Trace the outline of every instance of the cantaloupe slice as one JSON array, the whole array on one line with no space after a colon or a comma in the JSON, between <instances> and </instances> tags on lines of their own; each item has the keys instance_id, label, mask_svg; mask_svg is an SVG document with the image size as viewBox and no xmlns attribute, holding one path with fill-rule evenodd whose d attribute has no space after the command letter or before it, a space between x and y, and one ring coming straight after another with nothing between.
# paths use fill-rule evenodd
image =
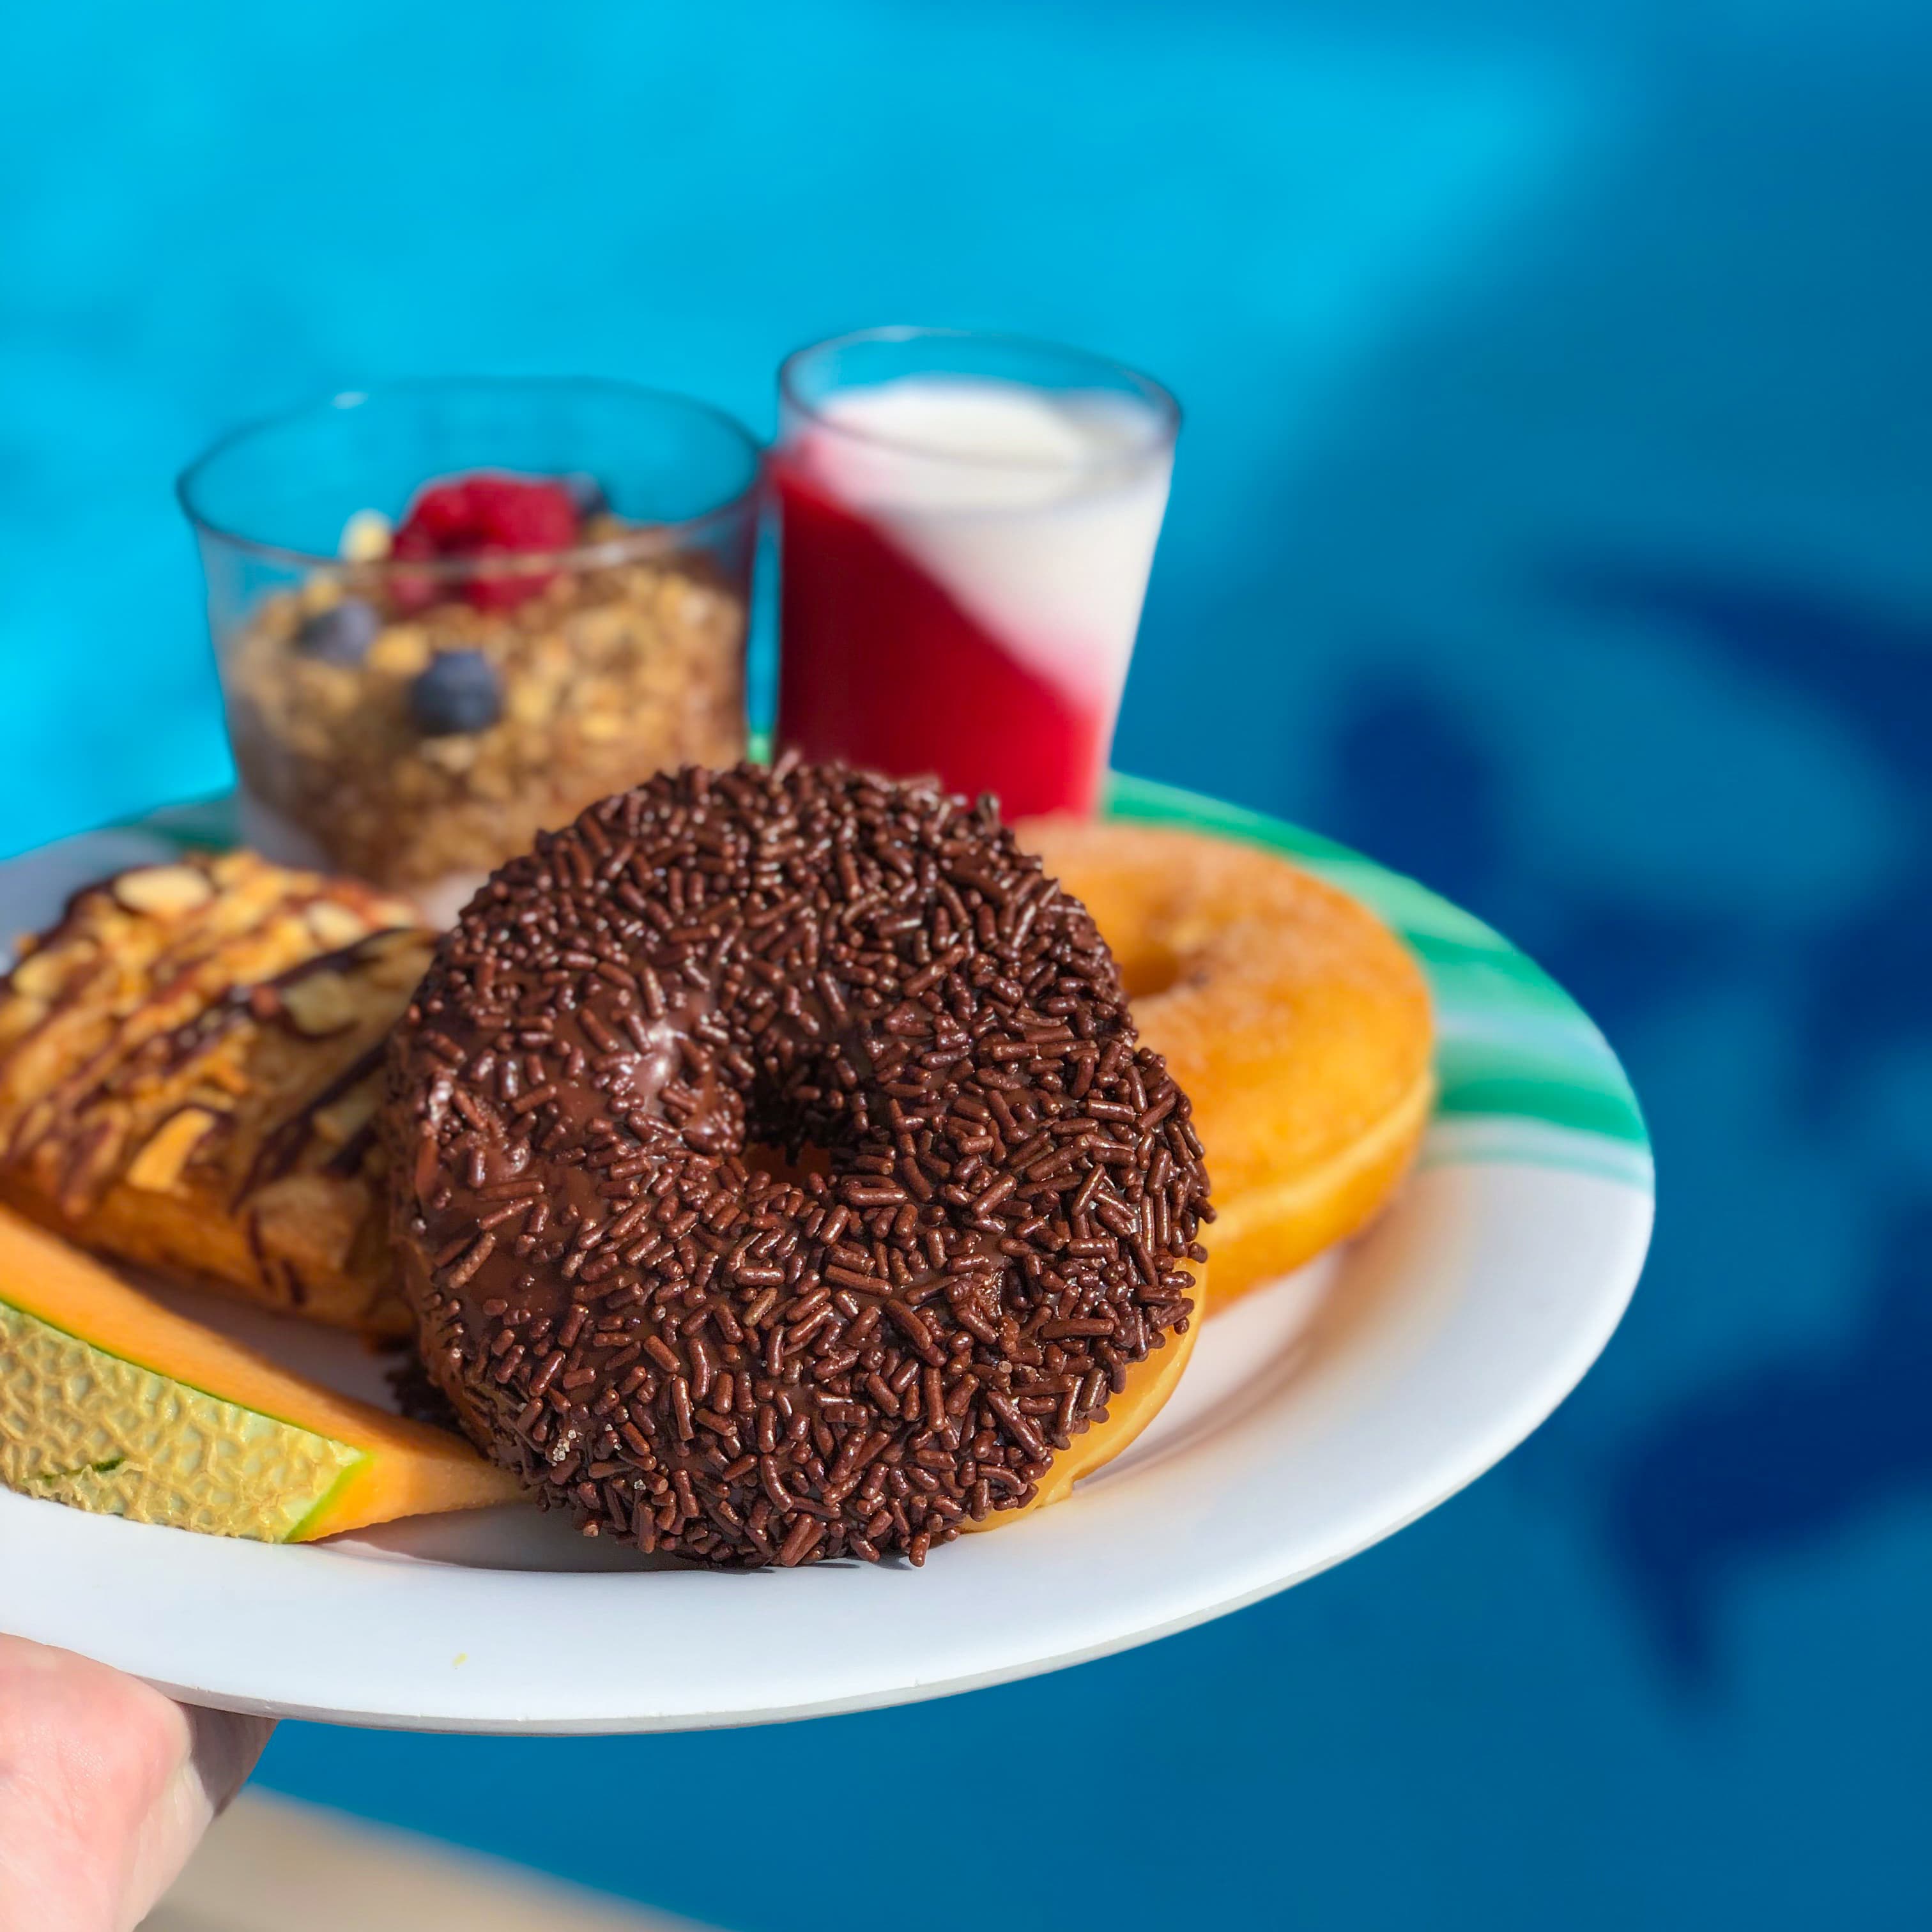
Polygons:
<instances>
[{"instance_id":1,"label":"cantaloupe slice","mask_svg":"<svg viewBox=\"0 0 1932 1932\"><path fill-rule=\"evenodd\" d=\"M993 1511L981 1521L967 1520L961 1527L969 1532L1000 1528L1067 1498L1079 1480L1099 1469L1125 1450L1155 1418L1177 1386L1198 1339L1207 1302L1207 1268L1195 1267L1194 1311L1185 1333L1170 1336L1166 1345L1127 1371L1125 1388L1108 1402L1106 1418L1079 1435L1056 1459L1030 1502L1017 1509Z\"/></svg>"},{"instance_id":2,"label":"cantaloupe slice","mask_svg":"<svg viewBox=\"0 0 1932 1932\"><path fill-rule=\"evenodd\" d=\"M135 1520L269 1541L307 1541L396 1517L503 1502L521 1493L517 1480L446 1432L403 1420L310 1383L149 1299L74 1248L0 1209L0 1484L20 1492Z\"/></svg>"}]
</instances>

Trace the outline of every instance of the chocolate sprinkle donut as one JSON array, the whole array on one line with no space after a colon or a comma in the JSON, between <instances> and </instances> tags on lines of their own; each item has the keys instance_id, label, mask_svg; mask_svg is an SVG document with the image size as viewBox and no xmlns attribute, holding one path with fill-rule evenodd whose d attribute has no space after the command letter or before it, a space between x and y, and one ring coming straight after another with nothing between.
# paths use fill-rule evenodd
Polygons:
<instances>
[{"instance_id":1,"label":"chocolate sprinkle donut","mask_svg":"<svg viewBox=\"0 0 1932 1932\"><path fill-rule=\"evenodd\" d=\"M1185 1328L1208 1184L1186 1099L1136 1035L1117 968L1091 920L1001 829L994 807L830 766L665 774L598 805L495 874L446 938L393 1042L386 1118L396 1228L427 1369L476 1442L584 1528L716 1565L758 1565L903 1553L916 1564L967 1522L1028 1503L1057 1453L1104 1414L1130 1368ZM759 1147L782 1150L798 1169L746 1164Z\"/></svg>"}]
</instances>

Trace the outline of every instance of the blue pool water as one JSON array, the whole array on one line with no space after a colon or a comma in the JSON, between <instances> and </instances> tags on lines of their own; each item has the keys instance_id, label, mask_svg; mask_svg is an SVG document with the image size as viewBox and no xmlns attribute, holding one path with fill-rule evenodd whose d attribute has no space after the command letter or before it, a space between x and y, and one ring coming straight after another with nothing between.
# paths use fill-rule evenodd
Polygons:
<instances>
[{"instance_id":1,"label":"blue pool water","mask_svg":"<svg viewBox=\"0 0 1932 1932\"><path fill-rule=\"evenodd\" d=\"M1512 934L1590 1006L1625 1056L1654 1128L1661 1181L1658 1246L1631 1316L1584 1388L1530 1444L1471 1492L1341 1570L1212 1627L1058 1677L893 1713L689 1738L552 1743L413 1738L285 1726L261 1773L270 1785L470 1843L734 1928L1277 1925L1330 1928L1916 1928L1932 1921L1923 1823L1932 1792L1932 283L1922 260L1932 176L1931 22L1904 0L1275 3L985 0L970 10L860 0L742 6L270 9L202 0L22 14L0 82L1 850L226 782L226 769L172 471L217 428L262 408L404 372L594 370L698 391L769 427L770 368L786 347L844 326L892 317L1001 325L1091 343L1156 370L1190 412L1118 760L1318 826L1423 878ZM926 1796L1010 1762L1014 1740L1063 1741L1067 1770L1028 1791L1053 1840L998 1824L956 1871L921 1833Z\"/></svg>"}]
</instances>

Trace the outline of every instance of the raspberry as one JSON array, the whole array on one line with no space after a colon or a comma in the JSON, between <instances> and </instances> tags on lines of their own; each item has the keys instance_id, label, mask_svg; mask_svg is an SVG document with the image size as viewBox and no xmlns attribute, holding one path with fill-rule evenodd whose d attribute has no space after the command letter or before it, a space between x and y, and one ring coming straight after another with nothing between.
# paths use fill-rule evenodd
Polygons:
<instances>
[{"instance_id":1,"label":"raspberry","mask_svg":"<svg viewBox=\"0 0 1932 1932\"><path fill-rule=\"evenodd\" d=\"M420 493L406 521L405 528L415 527L439 548L453 548L461 544L470 532L474 519L470 486L466 481L429 486Z\"/></svg>"},{"instance_id":2,"label":"raspberry","mask_svg":"<svg viewBox=\"0 0 1932 1932\"><path fill-rule=\"evenodd\" d=\"M542 554L568 550L578 542L580 519L570 492L561 482L526 479L492 472L482 472L430 484L419 492L394 536L390 556L398 563L442 559ZM476 608L499 610L512 608L548 586L556 573L538 571L465 578L460 592ZM401 571L392 574L390 586L396 602L406 610L418 609L435 600L437 581L430 576Z\"/></svg>"}]
</instances>

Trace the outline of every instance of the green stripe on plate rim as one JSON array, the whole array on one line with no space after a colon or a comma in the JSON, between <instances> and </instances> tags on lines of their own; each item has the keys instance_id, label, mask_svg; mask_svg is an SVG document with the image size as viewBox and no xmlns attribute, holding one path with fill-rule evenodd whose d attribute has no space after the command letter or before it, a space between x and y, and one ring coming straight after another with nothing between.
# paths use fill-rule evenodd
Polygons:
<instances>
[{"instance_id":1,"label":"green stripe on plate rim","mask_svg":"<svg viewBox=\"0 0 1932 1932\"><path fill-rule=\"evenodd\" d=\"M1316 833L1246 808L1154 781L1115 773L1110 777L1106 808L1109 817L1209 831L1279 851L1368 904L1403 936L1422 961L1437 1010L1439 1099L1423 1162L1498 1161L1601 1174L1649 1192L1652 1172L1648 1136L1634 1092L1613 1052L1580 1008L1546 973L1484 922L1420 884ZM226 796L173 806L122 822L118 829L143 830L195 850L230 844L236 836L233 799Z\"/></svg>"}]
</instances>

